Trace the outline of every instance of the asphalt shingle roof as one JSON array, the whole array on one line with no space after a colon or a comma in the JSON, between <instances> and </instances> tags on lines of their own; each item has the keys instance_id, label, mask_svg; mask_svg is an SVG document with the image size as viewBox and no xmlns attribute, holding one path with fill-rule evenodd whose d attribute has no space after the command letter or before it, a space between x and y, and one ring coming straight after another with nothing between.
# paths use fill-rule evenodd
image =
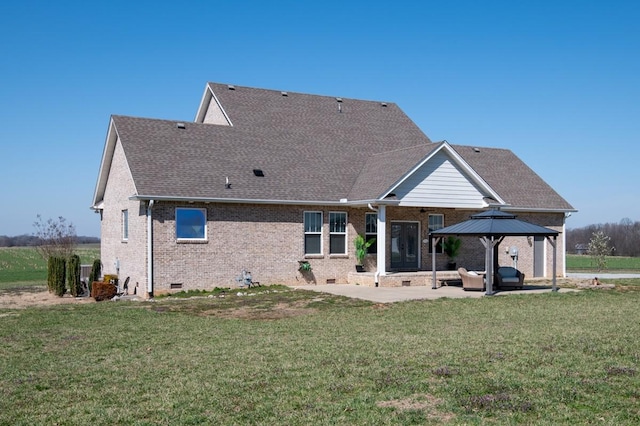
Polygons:
<instances>
[{"instance_id":1,"label":"asphalt shingle roof","mask_svg":"<svg viewBox=\"0 0 640 426\"><path fill-rule=\"evenodd\" d=\"M113 123L119 136L139 195L143 196L281 201L336 202L346 197L349 201L375 199L437 147L395 104L344 98L339 102L333 97L288 92L286 97L280 91L240 87L230 90L227 85L208 83L232 122L232 126L186 122L183 130L177 126L177 121L118 116L113 116ZM570 205L509 150L483 148L477 153L471 147L453 146L460 156L508 202L515 206L538 208L571 209ZM255 177L253 169L263 170L264 177ZM228 176L232 189L225 189L225 180Z\"/></svg>"}]
</instances>

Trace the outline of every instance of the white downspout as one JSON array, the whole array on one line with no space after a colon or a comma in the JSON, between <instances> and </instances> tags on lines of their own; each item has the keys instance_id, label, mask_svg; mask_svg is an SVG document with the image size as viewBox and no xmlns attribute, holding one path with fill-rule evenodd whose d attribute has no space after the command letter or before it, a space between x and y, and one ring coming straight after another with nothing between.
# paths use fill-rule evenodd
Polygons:
<instances>
[{"instance_id":1,"label":"white downspout","mask_svg":"<svg viewBox=\"0 0 640 426\"><path fill-rule=\"evenodd\" d=\"M377 269L375 277L376 281L376 286L378 283L379 276L386 276L386 207L387 206L383 205L378 206L377 235Z\"/></svg>"},{"instance_id":2,"label":"white downspout","mask_svg":"<svg viewBox=\"0 0 640 426\"><path fill-rule=\"evenodd\" d=\"M153 222L152 213L152 209L154 204L154 200L150 200L148 204L146 212L147 220L147 294L149 298L153 298L153 233L152 235L153 228L152 224Z\"/></svg>"}]
</instances>

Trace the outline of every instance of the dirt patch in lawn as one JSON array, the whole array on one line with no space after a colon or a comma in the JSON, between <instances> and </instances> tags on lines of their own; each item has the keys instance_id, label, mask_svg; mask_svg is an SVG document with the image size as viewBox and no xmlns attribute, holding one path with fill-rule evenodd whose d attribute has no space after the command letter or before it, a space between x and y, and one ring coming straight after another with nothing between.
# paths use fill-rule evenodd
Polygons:
<instances>
[{"instance_id":1,"label":"dirt patch in lawn","mask_svg":"<svg viewBox=\"0 0 640 426\"><path fill-rule=\"evenodd\" d=\"M14 288L0 292L0 309L22 309L35 306L47 306L63 304L95 303L95 299L88 297L80 297L76 298L69 294L65 294L62 298L50 293L45 287L25 287L23 288Z\"/></svg>"},{"instance_id":2,"label":"dirt patch in lawn","mask_svg":"<svg viewBox=\"0 0 640 426\"><path fill-rule=\"evenodd\" d=\"M376 406L383 408L391 408L401 412L404 411L421 411L426 413L429 419L438 421L444 423L450 422L454 418L453 414L440 409L439 406L443 405L444 401L429 394L417 394L408 398L377 402Z\"/></svg>"}]
</instances>

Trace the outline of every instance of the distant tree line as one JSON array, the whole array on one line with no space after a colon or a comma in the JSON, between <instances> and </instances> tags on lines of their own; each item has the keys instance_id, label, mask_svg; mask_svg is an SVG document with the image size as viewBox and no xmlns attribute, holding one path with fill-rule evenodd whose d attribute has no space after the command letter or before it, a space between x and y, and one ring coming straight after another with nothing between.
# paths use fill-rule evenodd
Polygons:
<instances>
[{"instance_id":1,"label":"distant tree line","mask_svg":"<svg viewBox=\"0 0 640 426\"><path fill-rule=\"evenodd\" d=\"M611 223L592 225L575 229L568 229L566 237L567 252L574 254L588 254L588 248L594 234L601 232L609 238L608 245L610 251L609 255L636 257L640 257L640 221L633 222L628 218L624 218L618 223Z\"/></svg>"},{"instance_id":2,"label":"distant tree line","mask_svg":"<svg viewBox=\"0 0 640 426\"><path fill-rule=\"evenodd\" d=\"M25 235L21 235L10 237L11 236L0 235L0 247L21 247L38 246L41 242L41 238L36 236L24 234ZM100 239L98 237L80 236L75 236L75 244L95 244L100 243Z\"/></svg>"}]
</instances>

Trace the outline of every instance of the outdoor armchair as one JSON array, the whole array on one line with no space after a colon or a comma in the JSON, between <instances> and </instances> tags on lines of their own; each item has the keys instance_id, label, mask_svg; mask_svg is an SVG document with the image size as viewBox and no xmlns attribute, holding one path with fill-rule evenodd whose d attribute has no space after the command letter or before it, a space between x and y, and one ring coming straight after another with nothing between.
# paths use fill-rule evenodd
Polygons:
<instances>
[{"instance_id":1,"label":"outdoor armchair","mask_svg":"<svg viewBox=\"0 0 640 426\"><path fill-rule=\"evenodd\" d=\"M468 271L464 268L460 267L462 268L458 268L458 272L462 280L463 290L477 290L481 291L485 290L484 275L479 274L473 271Z\"/></svg>"},{"instance_id":2,"label":"outdoor armchair","mask_svg":"<svg viewBox=\"0 0 640 426\"><path fill-rule=\"evenodd\" d=\"M499 267L495 274L497 289L512 288L517 288L522 289L525 276L525 274L518 270L512 267Z\"/></svg>"}]
</instances>

